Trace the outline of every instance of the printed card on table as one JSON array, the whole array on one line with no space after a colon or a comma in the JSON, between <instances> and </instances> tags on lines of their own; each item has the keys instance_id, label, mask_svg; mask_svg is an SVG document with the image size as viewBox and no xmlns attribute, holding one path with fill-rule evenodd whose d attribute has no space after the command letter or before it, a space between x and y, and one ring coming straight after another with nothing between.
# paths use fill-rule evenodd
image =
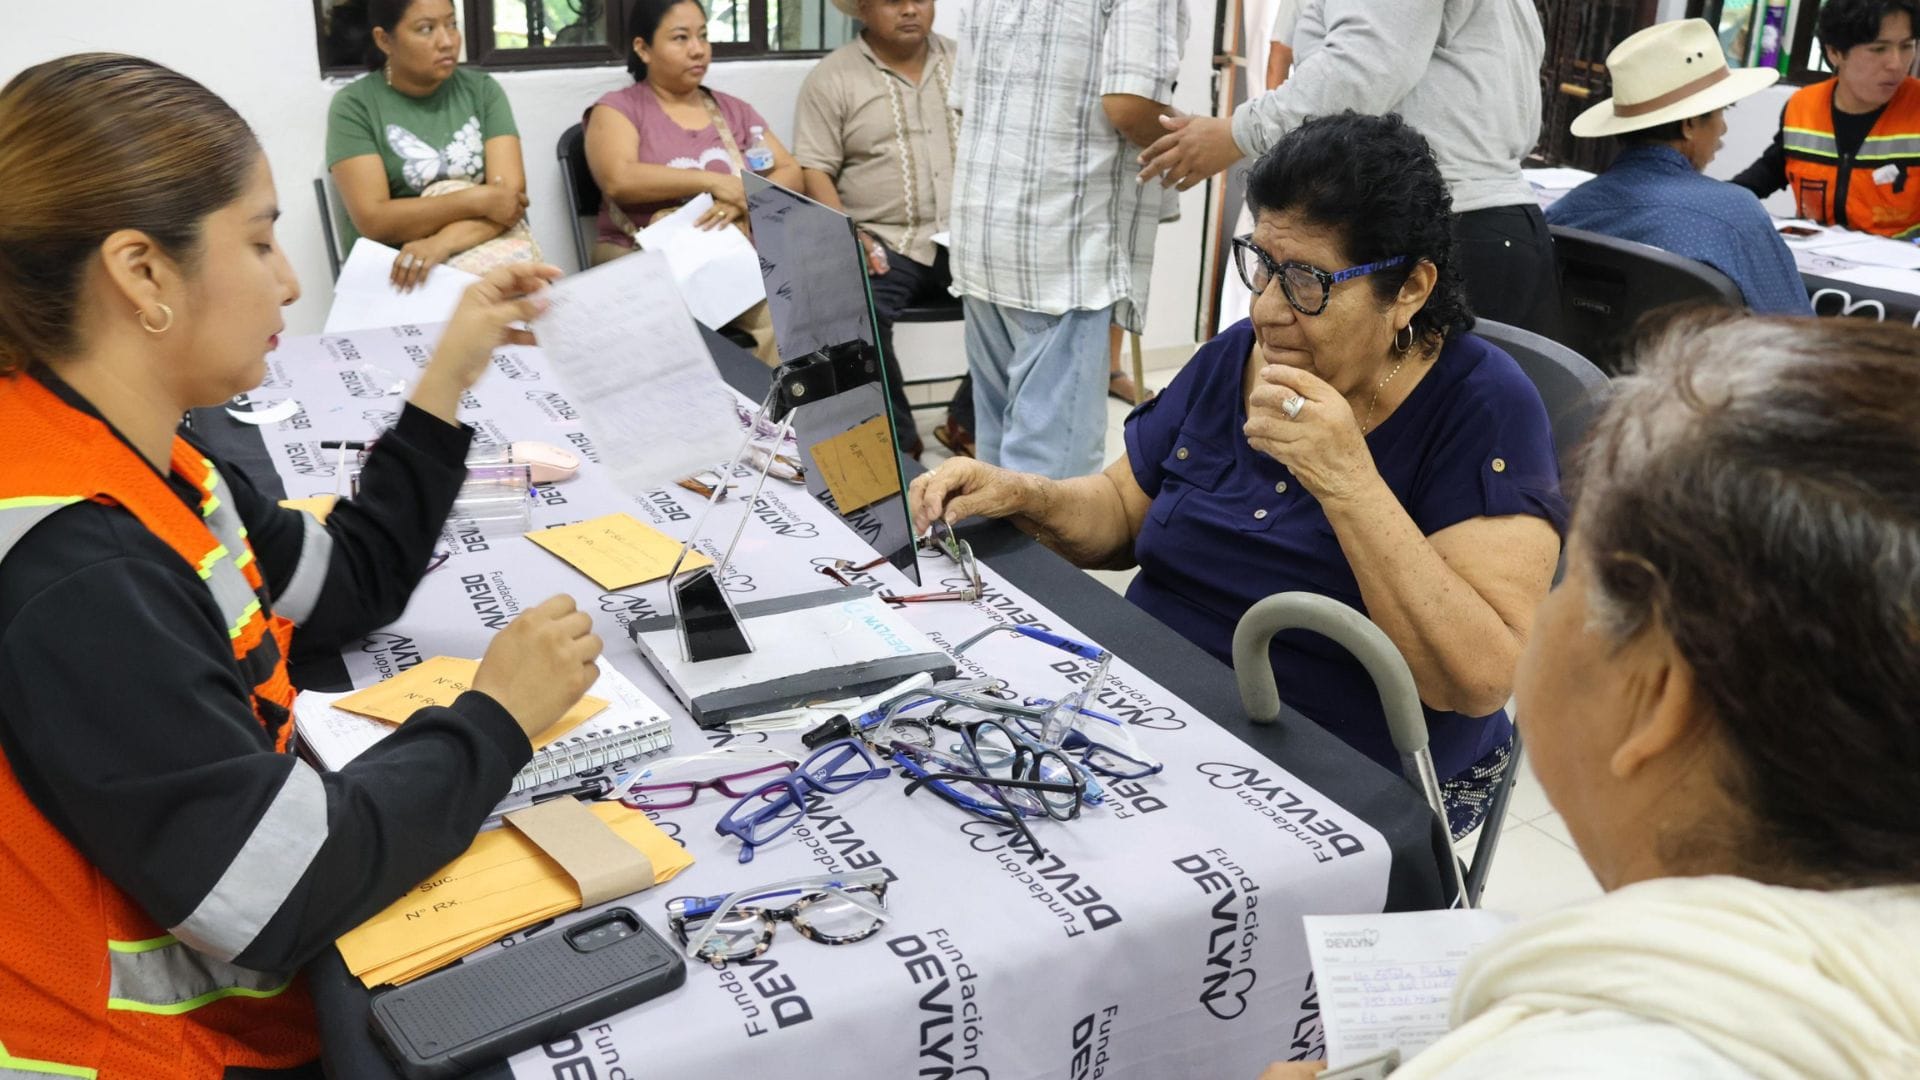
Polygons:
<instances>
[{"instance_id":1,"label":"printed card on table","mask_svg":"<svg viewBox=\"0 0 1920 1080\"><path fill-rule=\"evenodd\" d=\"M671 570L683 544L622 511L574 524L527 533L527 538L581 571L606 590L618 590L665 577ZM689 570L712 565L712 559L698 551L690 551L681 569Z\"/></svg>"},{"instance_id":2,"label":"printed card on table","mask_svg":"<svg viewBox=\"0 0 1920 1080\"><path fill-rule=\"evenodd\" d=\"M427 660L391 678L334 702L335 708L396 725L405 723L420 707L447 706L470 688L480 662L474 660L441 656ZM587 695L531 741L536 751L566 734L609 706L606 700Z\"/></svg>"},{"instance_id":3,"label":"printed card on table","mask_svg":"<svg viewBox=\"0 0 1920 1080\"><path fill-rule=\"evenodd\" d=\"M841 513L851 513L900 492L900 482L897 461L886 417L876 416L843 433L817 443L811 452L815 464Z\"/></svg>"}]
</instances>

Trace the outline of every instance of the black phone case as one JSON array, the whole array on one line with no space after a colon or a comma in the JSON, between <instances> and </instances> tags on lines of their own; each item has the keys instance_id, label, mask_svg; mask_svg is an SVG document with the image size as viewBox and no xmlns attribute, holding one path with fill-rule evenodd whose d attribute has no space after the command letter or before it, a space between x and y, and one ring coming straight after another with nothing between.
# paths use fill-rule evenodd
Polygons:
<instances>
[{"instance_id":1,"label":"black phone case","mask_svg":"<svg viewBox=\"0 0 1920 1080\"><path fill-rule=\"evenodd\" d=\"M438 1080L459 1075L556 1038L679 987L686 980L686 965L678 950L628 908L614 908L588 920L542 934L480 961L471 961L373 996L369 1023L376 1040L409 1080ZM587 951L578 943L596 930L624 923L633 928L626 935Z\"/></svg>"}]
</instances>

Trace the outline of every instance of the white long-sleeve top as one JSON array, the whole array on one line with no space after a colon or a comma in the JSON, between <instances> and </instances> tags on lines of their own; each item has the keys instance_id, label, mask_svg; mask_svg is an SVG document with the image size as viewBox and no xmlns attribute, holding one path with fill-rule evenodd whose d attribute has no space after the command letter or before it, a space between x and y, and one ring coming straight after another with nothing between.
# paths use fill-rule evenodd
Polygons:
<instances>
[{"instance_id":1,"label":"white long-sleeve top","mask_svg":"<svg viewBox=\"0 0 1920 1080\"><path fill-rule=\"evenodd\" d=\"M1368 114L1398 113L1430 141L1458 212L1535 202L1535 197L1520 171L1521 162L1537 143L1543 113L1539 76L1545 40L1533 0L1302 0L1293 39L1295 65L1285 84L1242 105L1232 117L1234 141L1251 157L1258 157L1307 118L1351 109Z\"/></svg>"}]
</instances>

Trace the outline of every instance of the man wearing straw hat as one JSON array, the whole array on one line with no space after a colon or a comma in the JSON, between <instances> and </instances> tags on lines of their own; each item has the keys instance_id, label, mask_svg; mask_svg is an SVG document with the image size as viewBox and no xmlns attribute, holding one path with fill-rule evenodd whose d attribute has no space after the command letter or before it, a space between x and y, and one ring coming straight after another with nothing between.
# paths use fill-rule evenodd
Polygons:
<instances>
[{"instance_id":1,"label":"man wearing straw hat","mask_svg":"<svg viewBox=\"0 0 1920 1080\"><path fill-rule=\"evenodd\" d=\"M1779 73L1771 69L1730 70L1711 25L1699 18L1652 25L1625 39L1606 58L1615 96L1583 112L1571 125L1572 134L1585 138L1616 137L1622 148L1607 172L1572 191L1547 211L1548 222L1651 245L1714 267L1736 282L1748 306L1761 314L1813 315L1807 292L1791 255L1769 215L1750 190L1701 175L1719 150L1726 128L1724 108L1775 83Z\"/></svg>"}]
</instances>

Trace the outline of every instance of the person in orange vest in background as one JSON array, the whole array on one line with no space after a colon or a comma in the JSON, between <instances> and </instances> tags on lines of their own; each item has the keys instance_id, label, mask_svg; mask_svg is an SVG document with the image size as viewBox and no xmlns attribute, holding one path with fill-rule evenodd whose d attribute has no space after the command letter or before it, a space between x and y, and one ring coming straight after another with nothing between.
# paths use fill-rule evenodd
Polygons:
<instances>
[{"instance_id":1,"label":"person in orange vest in background","mask_svg":"<svg viewBox=\"0 0 1920 1080\"><path fill-rule=\"evenodd\" d=\"M524 263L494 271L467 291L401 414L367 459L357 498L341 501L326 519L281 507L179 429L181 415L258 386L299 285L274 235L277 201L265 154L241 116L198 82L139 57L84 53L32 66L0 88L0 1076L189 1078L319 1076L317 1022L298 970L335 940L463 851L531 754L529 738L558 718L591 685L600 648L587 616L559 596L527 612L494 637L469 691L448 708L429 708L341 771L322 774L286 751L294 693L285 666L290 645L333 650L397 617L423 574L461 482L471 434L454 412L514 320L534 318L555 268Z\"/></svg>"},{"instance_id":2,"label":"person in orange vest in background","mask_svg":"<svg viewBox=\"0 0 1920 1080\"><path fill-rule=\"evenodd\" d=\"M1781 128L1769 150L1732 180L1763 199L1785 186L1792 189L1796 217L1906 240L1920 234L1920 125L1920 79L1912 78L1920 5L1910 0L1828 0L1818 15L1818 37L1835 77L1796 91L1783 110Z\"/></svg>"}]
</instances>

